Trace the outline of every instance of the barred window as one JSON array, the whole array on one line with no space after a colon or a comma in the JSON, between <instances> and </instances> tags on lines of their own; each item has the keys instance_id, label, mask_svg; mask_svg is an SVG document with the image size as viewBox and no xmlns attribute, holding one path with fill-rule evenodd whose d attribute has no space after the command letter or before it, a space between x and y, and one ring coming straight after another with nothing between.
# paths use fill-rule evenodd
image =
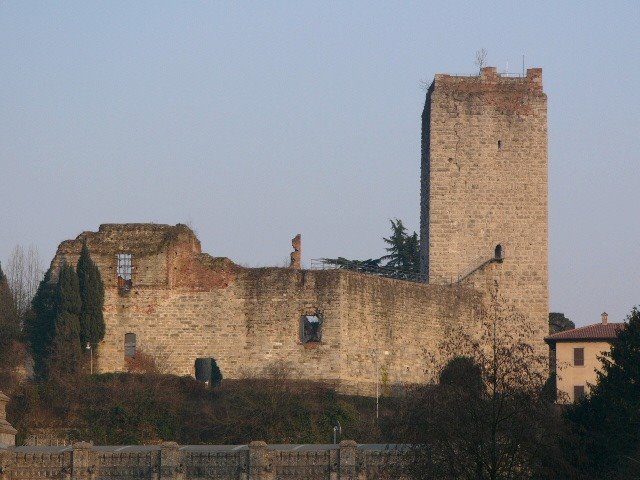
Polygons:
<instances>
[{"instance_id":1,"label":"barred window","mask_svg":"<svg viewBox=\"0 0 640 480\"><path fill-rule=\"evenodd\" d=\"M132 255L127 253L118 253L117 256L117 273L118 289L125 291L130 290L132 286Z\"/></svg>"},{"instance_id":2,"label":"barred window","mask_svg":"<svg viewBox=\"0 0 640 480\"><path fill-rule=\"evenodd\" d=\"M124 341L125 353L125 358L131 358L135 357L136 351L136 333L126 333Z\"/></svg>"}]
</instances>

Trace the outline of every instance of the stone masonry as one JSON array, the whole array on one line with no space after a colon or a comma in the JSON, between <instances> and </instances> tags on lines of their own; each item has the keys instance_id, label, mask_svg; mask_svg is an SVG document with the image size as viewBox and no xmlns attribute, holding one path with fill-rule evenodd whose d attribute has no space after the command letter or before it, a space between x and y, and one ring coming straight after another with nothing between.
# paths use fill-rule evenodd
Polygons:
<instances>
[{"instance_id":1,"label":"stone masonry","mask_svg":"<svg viewBox=\"0 0 640 480\"><path fill-rule=\"evenodd\" d=\"M200 242L186 225L108 224L60 244L52 265L56 271L64 261L75 265L85 241L105 283L106 336L96 351L99 372L124 371L126 352L132 349L154 356L163 371L181 375L193 375L196 358L214 357L226 378L261 377L269 365L286 361L294 378L334 383L344 393L373 394L376 382L376 358L388 387L427 382L429 363L452 329L474 329L493 291L528 320L534 331L531 341L544 355L548 313L547 242L547 116L541 69L529 69L525 78L500 77L495 68L484 68L478 77L437 75L428 91L423 115L421 197L421 267L430 283L417 283L341 270L300 270L300 236L294 238L291 268L244 268L223 257L213 257L201 252Z\"/></svg>"},{"instance_id":2,"label":"stone masonry","mask_svg":"<svg viewBox=\"0 0 640 480\"><path fill-rule=\"evenodd\" d=\"M0 446L11 446L15 445L15 438L17 431L10 425L6 419L6 406L10 399L0 391Z\"/></svg>"},{"instance_id":3,"label":"stone masonry","mask_svg":"<svg viewBox=\"0 0 640 480\"><path fill-rule=\"evenodd\" d=\"M493 67L482 68L480 75L468 77L438 74L428 90L422 120L421 209L421 270L434 285L463 281L485 291L492 285L497 286L498 296L525 317L536 332L532 340L542 353L545 349L543 340L548 328L548 247L547 98L543 91L541 68L529 69L525 77L500 76Z\"/></svg>"},{"instance_id":4,"label":"stone masonry","mask_svg":"<svg viewBox=\"0 0 640 480\"><path fill-rule=\"evenodd\" d=\"M146 446L95 446L82 442L66 447L16 447L5 449L0 448L0 480L20 480L63 479L86 480L116 479L123 480L147 479L200 480L208 479L233 480L396 480L406 478L402 473L402 466L409 452L401 446L391 445L358 445L355 441L345 440L338 445L269 445L259 440L246 445L208 446L181 446L172 442Z\"/></svg>"},{"instance_id":5,"label":"stone masonry","mask_svg":"<svg viewBox=\"0 0 640 480\"><path fill-rule=\"evenodd\" d=\"M125 370L125 334L136 335L136 349L154 357L163 371L180 375L194 375L195 358L214 357L226 378L260 377L270 364L287 362L294 378L330 382L344 392L369 394L375 391L375 352L390 386L425 382L429 360L449 328L474 321L482 307L482 294L471 287L432 285L390 279L341 270L301 270L289 268L243 268L224 258L215 258L201 252L199 240L188 227L150 224L101 225L97 232L84 232L75 239L61 243L52 264L55 272L65 262L76 265L84 241L100 271L105 287L105 337L96 350L95 367L100 372ZM321 342L302 343L301 322L305 315L316 315L322 319ZM118 280L118 254L131 255L132 273L130 289L123 289Z\"/></svg>"}]
</instances>

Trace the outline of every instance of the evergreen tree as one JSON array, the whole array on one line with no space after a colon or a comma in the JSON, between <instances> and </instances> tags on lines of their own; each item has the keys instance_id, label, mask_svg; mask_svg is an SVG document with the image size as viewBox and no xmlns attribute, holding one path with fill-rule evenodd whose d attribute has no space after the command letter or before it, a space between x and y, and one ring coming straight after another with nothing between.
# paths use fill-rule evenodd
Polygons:
<instances>
[{"instance_id":1,"label":"evergreen tree","mask_svg":"<svg viewBox=\"0 0 640 480\"><path fill-rule=\"evenodd\" d=\"M50 267L45 274L44 278L40 283L32 302L32 309L27 314L25 321L25 332L31 351L34 361L34 368L36 377L43 378L47 376L47 368L51 351L52 342L55 335L56 301L56 285L52 280L52 271Z\"/></svg>"},{"instance_id":2,"label":"evergreen tree","mask_svg":"<svg viewBox=\"0 0 640 480\"><path fill-rule=\"evenodd\" d=\"M104 339L105 329L105 324L103 316L104 294L104 287L99 270L91 258L86 242L83 245L77 266L77 272L81 299L80 322L80 337L81 345L85 346L88 342L94 350L100 340Z\"/></svg>"},{"instance_id":3,"label":"evergreen tree","mask_svg":"<svg viewBox=\"0 0 640 480\"><path fill-rule=\"evenodd\" d=\"M415 231L412 235L407 237L405 241L405 250L404 248L406 266L405 268L414 272L420 272L420 260L419 243L418 236Z\"/></svg>"},{"instance_id":4,"label":"evergreen tree","mask_svg":"<svg viewBox=\"0 0 640 480\"><path fill-rule=\"evenodd\" d=\"M77 372L80 365L82 349L80 342L80 324L79 317L82 305L81 301L78 276L72 266L64 264L61 268L57 285L55 299L56 303L55 334L52 346L51 366L56 373L63 374L73 374Z\"/></svg>"},{"instance_id":5,"label":"evergreen tree","mask_svg":"<svg viewBox=\"0 0 640 480\"><path fill-rule=\"evenodd\" d=\"M415 272L419 272L419 243L416 231L410 237L407 233L407 228L403 225L402 220L396 219L391 221L392 235L388 238L383 238L384 242L389 246L385 249L389 253L381 258L387 260L386 266Z\"/></svg>"},{"instance_id":6,"label":"evergreen tree","mask_svg":"<svg viewBox=\"0 0 640 480\"><path fill-rule=\"evenodd\" d=\"M15 347L21 336L19 315L17 309L14 298L8 284L7 278L0 265L0 371L6 371L10 372L16 365L16 357Z\"/></svg>"},{"instance_id":7,"label":"evergreen tree","mask_svg":"<svg viewBox=\"0 0 640 480\"><path fill-rule=\"evenodd\" d=\"M635 478L640 464L640 310L636 306L627 318L628 323L612 343L610 351L601 356L603 367L597 375L597 382L588 397L568 409L566 415L572 424L575 435L575 443L569 445L568 453L572 455L578 468L586 474L587 478L610 479Z\"/></svg>"},{"instance_id":8,"label":"evergreen tree","mask_svg":"<svg viewBox=\"0 0 640 480\"><path fill-rule=\"evenodd\" d=\"M350 260L343 257L339 257L334 259L328 258L324 258L322 259L325 263L333 265L340 268L352 270L361 270L374 269L380 267L381 258L376 259L358 260Z\"/></svg>"}]
</instances>

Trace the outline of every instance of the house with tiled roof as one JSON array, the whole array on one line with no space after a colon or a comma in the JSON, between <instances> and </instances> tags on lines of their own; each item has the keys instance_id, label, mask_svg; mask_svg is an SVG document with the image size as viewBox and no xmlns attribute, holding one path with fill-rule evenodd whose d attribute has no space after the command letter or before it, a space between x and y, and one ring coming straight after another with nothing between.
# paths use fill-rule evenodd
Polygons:
<instances>
[{"instance_id":1,"label":"house with tiled roof","mask_svg":"<svg viewBox=\"0 0 640 480\"><path fill-rule=\"evenodd\" d=\"M590 385L595 384L597 377L596 372L601 369L602 365L599 357L610 350L610 344L620 330L625 327L626 323L609 323L607 313L602 313L600 323L590 325L556 333L545 338L545 342L549 344L552 353L551 357L556 359L551 372L556 374L556 385L559 403L573 402L588 394Z\"/></svg>"}]
</instances>

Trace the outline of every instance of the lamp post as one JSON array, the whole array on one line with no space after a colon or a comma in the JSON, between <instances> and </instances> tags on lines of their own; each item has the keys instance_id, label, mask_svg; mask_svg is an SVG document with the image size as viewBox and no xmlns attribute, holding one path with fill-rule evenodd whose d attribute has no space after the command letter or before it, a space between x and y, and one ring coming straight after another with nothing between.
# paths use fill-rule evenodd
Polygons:
<instances>
[{"instance_id":1,"label":"lamp post","mask_svg":"<svg viewBox=\"0 0 640 480\"><path fill-rule=\"evenodd\" d=\"M375 365L376 392L376 422L379 417L379 399L380 395L379 380L379 353L377 349L374 349L371 354L374 359ZM389 355L389 351L383 351L384 356Z\"/></svg>"},{"instance_id":2,"label":"lamp post","mask_svg":"<svg viewBox=\"0 0 640 480\"><path fill-rule=\"evenodd\" d=\"M337 421L337 425L333 427L334 440L334 444L337 444L337 437L338 435L342 436L341 425L338 419Z\"/></svg>"},{"instance_id":3,"label":"lamp post","mask_svg":"<svg viewBox=\"0 0 640 480\"><path fill-rule=\"evenodd\" d=\"M93 372L93 367L92 352L92 348L90 343L87 343L85 349L89 351L90 355L90 373L92 376Z\"/></svg>"}]
</instances>

